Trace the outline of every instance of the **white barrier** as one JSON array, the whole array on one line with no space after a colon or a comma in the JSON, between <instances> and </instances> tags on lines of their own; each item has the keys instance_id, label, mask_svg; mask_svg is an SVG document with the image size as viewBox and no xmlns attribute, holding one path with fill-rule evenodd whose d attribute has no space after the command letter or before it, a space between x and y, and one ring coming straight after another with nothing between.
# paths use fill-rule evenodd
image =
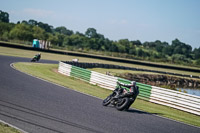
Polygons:
<instances>
[{"instance_id":1,"label":"white barrier","mask_svg":"<svg viewBox=\"0 0 200 133\"><path fill-rule=\"evenodd\" d=\"M140 86L141 93L139 96L141 95L141 99L142 98L146 97L146 100L150 101L150 102L163 105L177 109L191 113L198 115L200 115L200 97L189 94L168 89L142 84L144 87L142 87ZM111 76L92 71L91 70L91 75L85 75L80 72L83 70L77 70L71 73L74 73L75 73L81 77L84 78L84 77L89 78L89 82L94 85L100 86L100 87L112 90L114 90L117 85L118 77ZM70 74L72 70L72 65L67 64L62 62L60 62L59 65L58 72L68 76L74 76ZM137 84L141 84L142 83L139 83Z\"/></svg>"},{"instance_id":2,"label":"white barrier","mask_svg":"<svg viewBox=\"0 0 200 133\"><path fill-rule=\"evenodd\" d=\"M155 103L160 104L171 107L188 112L198 115L200 115L200 98L199 96L195 96L193 95L187 94L180 92L171 90L158 87L152 86L151 94L150 98L150 102L151 102Z\"/></svg>"},{"instance_id":3,"label":"white barrier","mask_svg":"<svg viewBox=\"0 0 200 133\"><path fill-rule=\"evenodd\" d=\"M117 84L117 80L118 78L116 77L103 74L92 71L90 72L92 72L91 75L90 83L96 85L100 86L107 89L114 90L117 85L116 82Z\"/></svg>"},{"instance_id":4,"label":"white barrier","mask_svg":"<svg viewBox=\"0 0 200 133\"><path fill-rule=\"evenodd\" d=\"M71 68L72 66L68 64L61 62L59 62L59 66L58 71L59 72L65 75L70 76L71 70Z\"/></svg>"}]
</instances>

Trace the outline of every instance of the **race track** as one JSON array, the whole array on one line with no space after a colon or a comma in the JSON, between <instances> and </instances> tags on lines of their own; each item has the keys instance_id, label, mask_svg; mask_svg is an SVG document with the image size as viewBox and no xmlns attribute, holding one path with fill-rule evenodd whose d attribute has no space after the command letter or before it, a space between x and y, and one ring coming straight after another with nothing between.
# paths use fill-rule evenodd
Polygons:
<instances>
[{"instance_id":1,"label":"race track","mask_svg":"<svg viewBox=\"0 0 200 133\"><path fill-rule=\"evenodd\" d=\"M14 62L29 62L31 59L5 56L0 56L0 119L22 129L27 132L34 133L97 133L190 133L200 133L200 128L195 127L163 118L159 117L155 115L132 109L127 112L123 111L123 112L118 111L114 108L110 107L103 107L101 99L96 98L59 86L50 83L31 76L27 75L12 68L10 64ZM42 60L39 62L50 63L59 63L55 61L46 61Z\"/></svg>"}]
</instances>

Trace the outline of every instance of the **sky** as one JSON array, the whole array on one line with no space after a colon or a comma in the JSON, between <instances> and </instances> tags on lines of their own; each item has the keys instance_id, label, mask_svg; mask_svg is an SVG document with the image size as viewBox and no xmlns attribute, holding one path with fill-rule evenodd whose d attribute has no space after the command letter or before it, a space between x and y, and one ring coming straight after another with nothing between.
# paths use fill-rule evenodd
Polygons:
<instances>
[{"instance_id":1,"label":"sky","mask_svg":"<svg viewBox=\"0 0 200 133\"><path fill-rule=\"evenodd\" d=\"M47 23L55 28L59 26L65 26L67 29L84 33L89 28L95 28L99 34L103 34L107 38L111 40L129 39L129 41L140 40L142 43L146 41L154 41L159 40L163 42L165 41L171 44L171 41L177 38L182 42L190 45L194 48L200 48L200 0L0 0L0 10L4 11L9 13L10 17L10 22L16 23L19 21L25 20L27 21L31 19L45 23Z\"/></svg>"}]
</instances>

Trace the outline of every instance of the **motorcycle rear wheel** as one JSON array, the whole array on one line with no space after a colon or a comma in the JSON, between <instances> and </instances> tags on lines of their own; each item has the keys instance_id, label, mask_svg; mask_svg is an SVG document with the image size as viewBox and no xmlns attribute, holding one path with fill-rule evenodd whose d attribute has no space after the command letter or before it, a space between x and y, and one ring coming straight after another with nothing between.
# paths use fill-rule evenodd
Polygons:
<instances>
[{"instance_id":1,"label":"motorcycle rear wheel","mask_svg":"<svg viewBox=\"0 0 200 133\"><path fill-rule=\"evenodd\" d=\"M130 100L129 102L129 98L125 97L121 99L120 99L116 105L117 106L115 106L117 110L121 111L125 109L126 109L129 104Z\"/></svg>"},{"instance_id":2,"label":"motorcycle rear wheel","mask_svg":"<svg viewBox=\"0 0 200 133\"><path fill-rule=\"evenodd\" d=\"M126 110L128 110L133 103L134 103L135 99L135 98L131 100L129 98L129 105L128 103L125 109Z\"/></svg>"}]
</instances>

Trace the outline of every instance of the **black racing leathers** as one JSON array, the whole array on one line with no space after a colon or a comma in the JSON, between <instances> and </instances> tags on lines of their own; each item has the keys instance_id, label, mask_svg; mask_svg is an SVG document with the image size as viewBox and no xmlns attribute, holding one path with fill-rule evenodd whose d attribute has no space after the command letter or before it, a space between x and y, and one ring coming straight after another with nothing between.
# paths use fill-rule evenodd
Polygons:
<instances>
[{"instance_id":1,"label":"black racing leathers","mask_svg":"<svg viewBox=\"0 0 200 133\"><path fill-rule=\"evenodd\" d=\"M139 93L138 87L136 86L136 82L133 81L132 84L125 84L118 82L119 85L122 86L129 88L129 91L126 93L119 96L120 98L133 96L137 96ZM120 91L122 91L121 89Z\"/></svg>"}]
</instances>

